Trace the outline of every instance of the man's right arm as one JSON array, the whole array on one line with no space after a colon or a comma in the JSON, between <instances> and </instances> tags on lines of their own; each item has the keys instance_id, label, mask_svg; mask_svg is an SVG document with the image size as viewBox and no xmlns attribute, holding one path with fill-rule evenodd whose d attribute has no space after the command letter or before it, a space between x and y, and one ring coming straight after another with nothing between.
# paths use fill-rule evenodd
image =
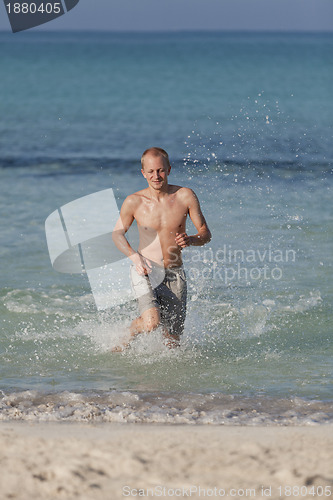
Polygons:
<instances>
[{"instance_id":1,"label":"man's right arm","mask_svg":"<svg viewBox=\"0 0 333 500\"><path fill-rule=\"evenodd\" d=\"M128 231L134 220L134 216L135 204L132 196L128 196L125 200L121 208L120 216L113 230L112 237L113 241L118 249L128 257L130 258L136 252L130 245L125 236L126 232Z\"/></svg>"},{"instance_id":2,"label":"man's right arm","mask_svg":"<svg viewBox=\"0 0 333 500\"><path fill-rule=\"evenodd\" d=\"M151 263L145 262L141 255L138 254L137 251L132 248L125 236L126 232L128 231L134 220L134 214L140 200L137 195L130 195L125 200L121 208L120 216L114 228L112 235L113 241L118 249L132 261L136 267L137 272L140 274L147 274L150 270L146 267Z\"/></svg>"}]
</instances>

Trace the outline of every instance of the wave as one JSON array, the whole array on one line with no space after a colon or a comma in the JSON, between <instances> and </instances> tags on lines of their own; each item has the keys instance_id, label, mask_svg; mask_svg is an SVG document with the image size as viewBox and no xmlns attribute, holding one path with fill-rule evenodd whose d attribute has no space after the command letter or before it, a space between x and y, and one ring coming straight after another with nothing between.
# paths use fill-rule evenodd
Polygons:
<instances>
[{"instance_id":1,"label":"wave","mask_svg":"<svg viewBox=\"0 0 333 500\"><path fill-rule=\"evenodd\" d=\"M173 159L172 163L176 166L178 172L182 171L193 174L212 173L220 172L226 175L239 171L248 174L252 172L257 177L265 176L269 173L274 173L278 176L290 178L290 175L304 174L312 176L333 174L333 167L332 162L324 160L297 160L269 158L233 158L223 157L211 162L199 157L195 160L184 158ZM0 157L0 169L31 168L36 168L38 176L50 176L76 174L87 174L103 170L120 171L125 168L127 172L137 172L139 158L122 158L79 156L55 157L31 157L20 156L16 157Z\"/></svg>"},{"instance_id":2,"label":"wave","mask_svg":"<svg viewBox=\"0 0 333 500\"><path fill-rule=\"evenodd\" d=\"M0 392L0 420L5 421L15 420L38 421L102 422L168 424L241 425L273 425L277 426L296 425L311 425L328 424L333 422L333 407L331 402L308 400L297 398L283 399L264 397L245 397L225 395L218 393L203 394L163 393L146 393L125 391L83 392L61 392L47 393L28 390L21 392Z\"/></svg>"}]
</instances>

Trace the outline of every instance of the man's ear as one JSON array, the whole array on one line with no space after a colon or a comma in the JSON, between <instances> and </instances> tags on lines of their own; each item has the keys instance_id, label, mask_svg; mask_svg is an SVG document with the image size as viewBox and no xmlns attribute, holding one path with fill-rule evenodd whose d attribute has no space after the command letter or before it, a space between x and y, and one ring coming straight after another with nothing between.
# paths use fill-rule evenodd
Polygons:
<instances>
[{"instance_id":1,"label":"man's ear","mask_svg":"<svg viewBox=\"0 0 333 500\"><path fill-rule=\"evenodd\" d=\"M171 170L171 166L170 164L168 170L167 175L169 175Z\"/></svg>"},{"instance_id":2,"label":"man's ear","mask_svg":"<svg viewBox=\"0 0 333 500\"><path fill-rule=\"evenodd\" d=\"M145 175L144 169L141 169L141 172L144 177L145 179L146 177L146 173Z\"/></svg>"}]
</instances>

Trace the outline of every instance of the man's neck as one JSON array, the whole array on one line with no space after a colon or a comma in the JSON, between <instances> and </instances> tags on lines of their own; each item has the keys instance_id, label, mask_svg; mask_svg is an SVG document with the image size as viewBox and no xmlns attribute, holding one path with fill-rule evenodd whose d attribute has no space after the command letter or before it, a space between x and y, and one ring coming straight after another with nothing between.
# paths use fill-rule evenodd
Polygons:
<instances>
[{"instance_id":1,"label":"man's neck","mask_svg":"<svg viewBox=\"0 0 333 500\"><path fill-rule=\"evenodd\" d=\"M164 186L159 190L157 190L149 186L148 187L148 191L151 199L158 201L162 200L164 198L169 195L169 185Z\"/></svg>"}]
</instances>

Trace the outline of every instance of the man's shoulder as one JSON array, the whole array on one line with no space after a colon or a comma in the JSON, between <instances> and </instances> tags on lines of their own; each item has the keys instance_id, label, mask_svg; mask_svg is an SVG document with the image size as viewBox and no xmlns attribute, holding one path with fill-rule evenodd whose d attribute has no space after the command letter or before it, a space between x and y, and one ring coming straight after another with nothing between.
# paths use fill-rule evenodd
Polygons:
<instances>
[{"instance_id":1,"label":"man's shoulder","mask_svg":"<svg viewBox=\"0 0 333 500\"><path fill-rule=\"evenodd\" d=\"M142 198L147 196L147 189L142 189L127 196L126 200L131 202L134 203L139 202Z\"/></svg>"},{"instance_id":2,"label":"man's shoulder","mask_svg":"<svg viewBox=\"0 0 333 500\"><path fill-rule=\"evenodd\" d=\"M193 190L190 188L182 186L178 186L174 185L172 186L173 192L177 194L177 196L185 201L193 199L196 196Z\"/></svg>"},{"instance_id":3,"label":"man's shoulder","mask_svg":"<svg viewBox=\"0 0 333 500\"><path fill-rule=\"evenodd\" d=\"M124 205L131 207L139 205L144 197L146 197L146 189L144 189L139 191L138 191L127 196L125 200L124 201Z\"/></svg>"}]
</instances>

